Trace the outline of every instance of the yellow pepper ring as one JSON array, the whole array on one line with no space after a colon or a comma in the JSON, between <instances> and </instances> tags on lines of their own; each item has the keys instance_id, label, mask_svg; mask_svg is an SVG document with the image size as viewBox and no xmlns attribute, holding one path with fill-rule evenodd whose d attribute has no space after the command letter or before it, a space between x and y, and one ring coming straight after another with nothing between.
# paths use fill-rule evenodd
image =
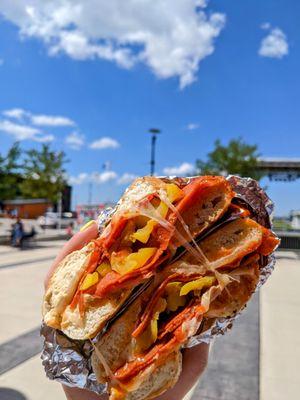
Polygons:
<instances>
[{"instance_id":1,"label":"yellow pepper ring","mask_svg":"<svg viewBox=\"0 0 300 400\"><path fill-rule=\"evenodd\" d=\"M215 282L216 279L217 278L208 276L209 277L203 277L199 279L193 281L187 282L189 283L184 284L180 290L180 296L184 296L188 294L190 292L194 290L200 290L205 287L209 287L210 286Z\"/></svg>"},{"instance_id":2,"label":"yellow pepper ring","mask_svg":"<svg viewBox=\"0 0 300 400\"><path fill-rule=\"evenodd\" d=\"M94 271L96 272L87 274L85 278L80 287L81 292L82 291L86 290L97 283L98 283L99 279L99 277L98 272Z\"/></svg>"},{"instance_id":3,"label":"yellow pepper ring","mask_svg":"<svg viewBox=\"0 0 300 400\"><path fill-rule=\"evenodd\" d=\"M154 228L158 223L150 219L145 226L139 229L131 235L131 239L134 243L137 240L145 244L147 243ZM167 197L171 203L179 199L183 196L183 192L177 185L173 184L166 184ZM161 200L156 210L164 220L166 218L169 209L166 203Z\"/></svg>"}]
</instances>

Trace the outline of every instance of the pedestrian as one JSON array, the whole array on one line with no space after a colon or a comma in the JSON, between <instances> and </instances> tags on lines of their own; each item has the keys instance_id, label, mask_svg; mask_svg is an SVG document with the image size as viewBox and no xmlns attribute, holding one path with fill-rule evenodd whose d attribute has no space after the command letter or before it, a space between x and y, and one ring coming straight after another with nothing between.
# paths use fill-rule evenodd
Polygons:
<instances>
[{"instance_id":1,"label":"pedestrian","mask_svg":"<svg viewBox=\"0 0 300 400\"><path fill-rule=\"evenodd\" d=\"M70 223L69 224L66 229L66 233L68 238L70 239L73 235L73 224L72 222Z\"/></svg>"},{"instance_id":2,"label":"pedestrian","mask_svg":"<svg viewBox=\"0 0 300 400\"><path fill-rule=\"evenodd\" d=\"M22 219L21 221L20 217L17 217L17 221L12 225L12 245L17 247L21 246L22 241L24 234L24 229Z\"/></svg>"}]
</instances>

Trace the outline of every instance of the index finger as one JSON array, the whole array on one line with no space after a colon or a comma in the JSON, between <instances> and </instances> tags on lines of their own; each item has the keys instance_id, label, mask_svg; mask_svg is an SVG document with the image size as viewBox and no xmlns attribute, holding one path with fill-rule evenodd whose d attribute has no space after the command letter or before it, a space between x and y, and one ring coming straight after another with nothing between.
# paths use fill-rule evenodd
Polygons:
<instances>
[{"instance_id":1,"label":"index finger","mask_svg":"<svg viewBox=\"0 0 300 400\"><path fill-rule=\"evenodd\" d=\"M76 250L80 250L82 247L93 239L97 238L98 234L98 229L96 221L86 229L75 234L62 248L51 266L48 271L44 283L46 289L50 279L53 273L58 265L67 255Z\"/></svg>"}]
</instances>

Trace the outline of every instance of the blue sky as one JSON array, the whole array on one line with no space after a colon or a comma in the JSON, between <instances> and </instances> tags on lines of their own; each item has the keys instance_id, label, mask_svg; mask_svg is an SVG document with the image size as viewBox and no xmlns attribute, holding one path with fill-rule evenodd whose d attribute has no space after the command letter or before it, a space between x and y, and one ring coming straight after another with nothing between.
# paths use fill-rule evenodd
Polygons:
<instances>
[{"instance_id":1,"label":"blue sky","mask_svg":"<svg viewBox=\"0 0 300 400\"><path fill-rule=\"evenodd\" d=\"M150 136L146 131L152 126L161 128L162 132L158 139L157 156L157 173L176 172L189 174L196 159L204 157L213 147L214 141L219 137L225 144L232 138L240 136L249 143L256 143L264 157L300 157L299 73L300 67L300 3L295 0L249 0L245 1L225 0L212 1L176 0L162 2L141 1L139 7L132 1L113 0L107 4L101 0L73 1L53 1L53 10L42 1L9 0L0 2L0 129L1 153L5 153L14 141L21 138L22 149L42 146L41 142L51 141L51 147L65 151L69 160L67 170L74 185L74 203L86 202L88 197L88 182L93 181L93 202L117 199L133 176L149 173ZM286 183L270 182L266 180L270 195L277 203L277 214L281 215L300 208L300 182ZM103 164L107 162L110 168L103 170Z\"/></svg>"}]
</instances>

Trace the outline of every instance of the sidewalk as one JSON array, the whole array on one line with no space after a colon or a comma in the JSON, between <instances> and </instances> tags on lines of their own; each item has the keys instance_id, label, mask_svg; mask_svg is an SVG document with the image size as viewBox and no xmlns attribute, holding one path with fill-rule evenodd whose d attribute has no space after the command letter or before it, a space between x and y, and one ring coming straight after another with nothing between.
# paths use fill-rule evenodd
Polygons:
<instances>
[{"instance_id":1,"label":"sidewalk","mask_svg":"<svg viewBox=\"0 0 300 400\"><path fill-rule=\"evenodd\" d=\"M43 282L46 272L61 246L65 242L59 241L53 242L45 242L34 249L26 250L13 249L7 246L0 246L0 279L1 283L0 298L0 317L1 321L0 338L0 344L32 329L36 327L40 324L41 316L41 301L43 293Z\"/></svg>"},{"instance_id":2,"label":"sidewalk","mask_svg":"<svg viewBox=\"0 0 300 400\"><path fill-rule=\"evenodd\" d=\"M259 400L259 297L256 293L245 310L234 323L233 327L223 336L217 337L211 346L210 357L208 366L191 400Z\"/></svg>"},{"instance_id":3,"label":"sidewalk","mask_svg":"<svg viewBox=\"0 0 300 400\"><path fill-rule=\"evenodd\" d=\"M6 246L0 246L0 280L1 284L0 299L0 317L1 321L0 338L0 400L48 400L52 399L61 400L66 399L59 384L48 380L45 376L39 355L41 343L38 332L41 320L41 301L43 293L43 279L52 261L65 241L41 242L37 248L23 251ZM7 372L1 373L1 368L5 370L9 368Z\"/></svg>"},{"instance_id":4,"label":"sidewalk","mask_svg":"<svg viewBox=\"0 0 300 400\"><path fill-rule=\"evenodd\" d=\"M293 252L277 252L277 265L270 279L262 290L260 300L261 319L260 330L261 341L260 364L260 400L298 400L300 397L300 369L299 365L300 353L300 255Z\"/></svg>"}]
</instances>

